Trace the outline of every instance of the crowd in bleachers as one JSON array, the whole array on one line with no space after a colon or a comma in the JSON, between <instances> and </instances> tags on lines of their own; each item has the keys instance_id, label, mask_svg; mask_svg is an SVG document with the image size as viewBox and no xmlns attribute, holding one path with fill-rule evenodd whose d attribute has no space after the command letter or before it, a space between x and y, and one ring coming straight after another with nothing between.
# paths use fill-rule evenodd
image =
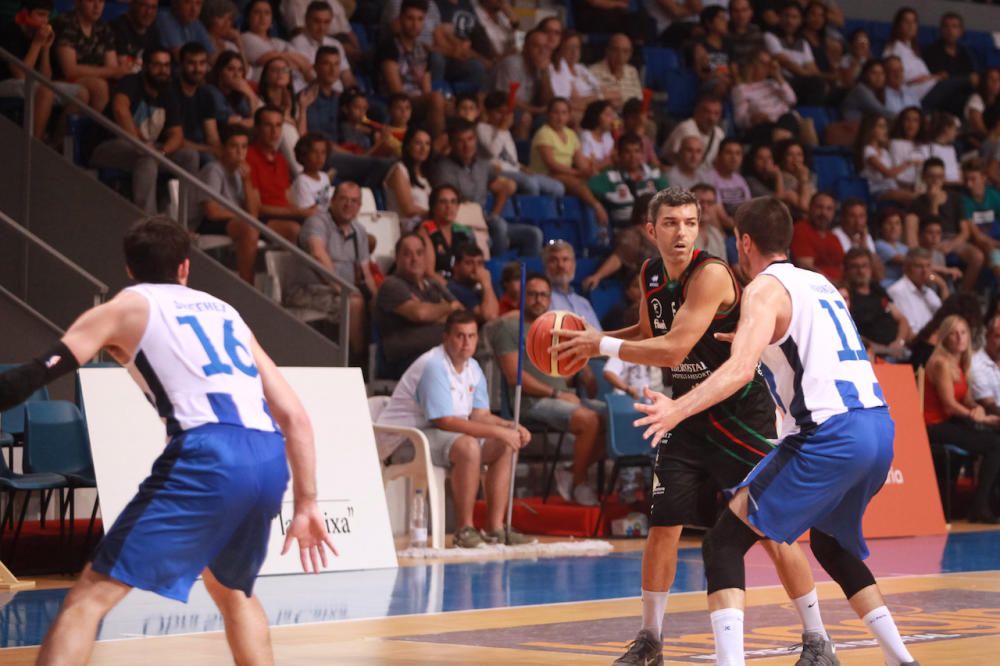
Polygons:
<instances>
[{"instance_id":1,"label":"crowd in bleachers","mask_svg":"<svg viewBox=\"0 0 1000 666\"><path fill-rule=\"evenodd\" d=\"M635 274L655 249L644 230L644 206L651 194L671 184L695 191L703 208L699 246L734 263L733 211L754 196L774 195L787 205L796 221L791 258L840 284L870 353L879 360L927 365L927 418L932 444L954 444L991 461L981 469L988 488L1000 471L1000 351L993 293L1000 271L1000 58L988 33L968 32L956 12L927 27L913 9L900 8L891 24L847 19L834 0L585 0L520 7L503 0L236 0L130 1L127 6L96 0L24 0L16 20L2 30L0 45L133 135L241 206L363 292L351 299L351 352L359 363L371 341L378 345L377 375L395 380L440 340L450 313L468 309L483 326L517 308L519 286L509 262L519 258L529 264L528 311L568 308L597 326L622 327L636 316ZM595 378L584 373L577 383L554 382L540 373L525 383L527 408L549 427L576 434L577 454L565 495L585 505L595 501L585 473L602 449L602 408L593 403ZM153 213L166 205L156 162L123 140L100 136L81 159L108 181L123 181L137 206ZM254 281L258 232L212 200L193 198L188 219L193 232L230 236L240 277ZM372 239L358 219L363 187L399 222L390 276L372 260ZM282 290L286 305L337 314L338 290L304 270ZM34 126L37 137L59 142L67 127L51 92L37 91ZM507 388L514 383L503 326L490 342ZM24 96L23 74L11 68L0 83L0 97ZM974 517L993 515L981 497ZM976 448L963 433L993 448Z\"/></svg>"}]
</instances>

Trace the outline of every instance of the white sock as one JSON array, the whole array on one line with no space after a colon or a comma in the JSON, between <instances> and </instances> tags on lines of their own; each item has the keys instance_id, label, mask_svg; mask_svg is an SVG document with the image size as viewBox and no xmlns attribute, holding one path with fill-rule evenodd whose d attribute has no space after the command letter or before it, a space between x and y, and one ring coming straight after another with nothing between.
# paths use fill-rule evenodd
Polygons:
<instances>
[{"instance_id":1,"label":"white sock","mask_svg":"<svg viewBox=\"0 0 1000 666\"><path fill-rule=\"evenodd\" d=\"M664 614L667 606L669 591L663 592L659 592L642 589L642 625L641 629L651 631L657 638L661 638Z\"/></svg>"},{"instance_id":2,"label":"white sock","mask_svg":"<svg viewBox=\"0 0 1000 666\"><path fill-rule=\"evenodd\" d=\"M802 621L803 627L805 632L813 632L821 634L825 639L830 640L825 628L822 619L816 590L813 588L810 592L803 596L792 600Z\"/></svg>"},{"instance_id":3,"label":"white sock","mask_svg":"<svg viewBox=\"0 0 1000 666\"><path fill-rule=\"evenodd\" d=\"M862 619L865 624L875 636L882 650L888 666L893 666L914 661L912 656L905 647L891 614L887 607L881 606L866 614Z\"/></svg>"},{"instance_id":4,"label":"white sock","mask_svg":"<svg viewBox=\"0 0 1000 666\"><path fill-rule=\"evenodd\" d=\"M711 613L710 617L715 639L717 666L745 666L743 629L744 621L744 611L733 608L725 608Z\"/></svg>"}]
</instances>

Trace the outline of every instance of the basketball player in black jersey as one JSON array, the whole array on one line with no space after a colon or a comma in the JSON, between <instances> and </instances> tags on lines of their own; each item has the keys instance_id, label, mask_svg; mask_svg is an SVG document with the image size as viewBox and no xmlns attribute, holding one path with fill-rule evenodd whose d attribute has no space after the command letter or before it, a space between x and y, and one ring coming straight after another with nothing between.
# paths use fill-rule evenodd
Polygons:
<instances>
[{"instance_id":1,"label":"basketball player in black jersey","mask_svg":"<svg viewBox=\"0 0 1000 666\"><path fill-rule=\"evenodd\" d=\"M679 397L700 383L729 358L729 344L716 339L714 334L734 332L739 316L740 286L727 262L695 248L702 211L694 193L673 186L656 194L649 204L647 229L659 249L660 258L648 260L642 267L641 276L645 307L640 309L640 323L605 335L593 330L559 333L564 342L554 347L564 357L613 355L632 363L660 366L671 370L673 395ZM698 499L704 484L711 482L724 489L736 486L772 448L776 434L775 408L764 379L760 373L733 397L683 422L659 443L655 462L649 536L644 551L642 571L642 628L623 656L613 663L620 666L662 664L662 626L668 593L676 572L678 542L683 526L698 522ZM797 664L839 664L823 625L810 567L800 547L762 541L803 621L803 653Z\"/></svg>"}]
</instances>

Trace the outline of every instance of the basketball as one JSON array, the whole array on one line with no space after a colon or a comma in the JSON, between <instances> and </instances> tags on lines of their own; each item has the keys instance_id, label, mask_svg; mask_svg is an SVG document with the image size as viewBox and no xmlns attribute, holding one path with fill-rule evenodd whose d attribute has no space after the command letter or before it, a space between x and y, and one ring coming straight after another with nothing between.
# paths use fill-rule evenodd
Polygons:
<instances>
[{"instance_id":1,"label":"basketball","mask_svg":"<svg viewBox=\"0 0 1000 666\"><path fill-rule=\"evenodd\" d=\"M557 353L548 351L550 347L559 343L559 330L585 330L586 326L584 319L568 311L557 310L545 313L533 322L528 332L526 340L526 351L531 362L544 374L555 377L569 377L580 371L587 364L587 359L558 359Z\"/></svg>"}]
</instances>

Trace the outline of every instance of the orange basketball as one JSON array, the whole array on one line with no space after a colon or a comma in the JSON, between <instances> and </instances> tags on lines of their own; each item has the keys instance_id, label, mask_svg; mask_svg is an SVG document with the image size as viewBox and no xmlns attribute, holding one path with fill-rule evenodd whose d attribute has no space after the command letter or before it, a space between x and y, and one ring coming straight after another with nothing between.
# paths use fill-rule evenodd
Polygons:
<instances>
[{"instance_id":1,"label":"orange basketball","mask_svg":"<svg viewBox=\"0 0 1000 666\"><path fill-rule=\"evenodd\" d=\"M555 377L569 377L580 371L587 364L587 359L559 359L557 353L549 351L549 347L559 343L559 330L585 330L586 326L584 319L568 311L557 310L545 313L533 322L527 334L525 345L527 354L532 363L543 373Z\"/></svg>"}]
</instances>

